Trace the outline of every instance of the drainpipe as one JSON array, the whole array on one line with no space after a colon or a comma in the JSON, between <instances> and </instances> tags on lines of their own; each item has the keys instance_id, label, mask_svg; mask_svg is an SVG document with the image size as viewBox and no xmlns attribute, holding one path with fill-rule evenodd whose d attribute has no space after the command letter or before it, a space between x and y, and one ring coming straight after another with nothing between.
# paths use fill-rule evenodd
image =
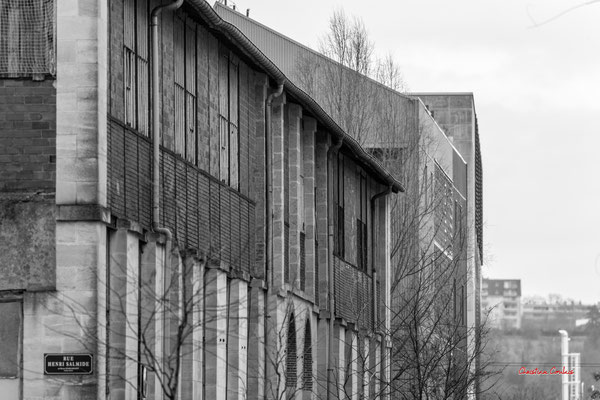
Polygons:
<instances>
[{"instance_id":1,"label":"drainpipe","mask_svg":"<svg viewBox=\"0 0 600 400\"><path fill-rule=\"evenodd\" d=\"M176 10L183 4L183 0L177 0L171 4L154 8L151 13L151 29L152 51L152 118L153 140L153 229L155 232L165 234L167 238L167 246L172 240L172 233L168 228L160 226L160 149L161 129L159 107L159 53L159 18L163 10Z\"/></svg>"},{"instance_id":2,"label":"drainpipe","mask_svg":"<svg viewBox=\"0 0 600 400\"><path fill-rule=\"evenodd\" d=\"M183 4L183 0L177 0L171 4L154 8L151 13L152 69L152 94L151 98L152 116L153 148L153 215L152 224L153 232L166 235L165 254L164 264L158 268L162 267L162 271L157 271L157 281L160 281L162 286L160 297L164 296L166 271L169 271L171 267L171 249L173 236L170 230L160 225L160 149L161 131L159 103L160 94L159 89L159 18L163 10L176 10ZM163 333L165 330L163 315L163 307L161 302L157 311L157 317L163 321L157 323L162 326ZM165 342L161 339L161 343L158 344L161 354L160 361L165 351Z\"/></svg>"},{"instance_id":3,"label":"drainpipe","mask_svg":"<svg viewBox=\"0 0 600 400\"><path fill-rule=\"evenodd\" d=\"M266 268L265 275L267 282L267 295L264 302L264 327L265 337L268 333L268 328L267 319L269 315L268 302L273 282L271 261L272 263L272 240L271 236L272 232L272 212L271 208L272 200L272 161L271 146L272 136L271 132L272 116L272 105L273 99L282 95L284 87L284 81L278 84L277 89L268 94L265 104L265 142L266 196L265 207L266 217L265 236L266 240L265 263ZM266 398L269 389L265 375L264 385L264 394ZM269 359L267 346L265 344L264 349L265 360ZM265 366L265 373L266 375L266 364Z\"/></svg>"},{"instance_id":4,"label":"drainpipe","mask_svg":"<svg viewBox=\"0 0 600 400\"><path fill-rule=\"evenodd\" d=\"M375 324L378 310L376 291L377 287L377 275L375 251L375 218L374 220L375 212L375 204L376 200L383 196L385 196L392 193L392 186L389 186L386 190L374 195L371 199L371 244L372 242L371 251L372 281L372 312L374 324ZM379 322L377 318L377 323Z\"/></svg>"},{"instance_id":5,"label":"drainpipe","mask_svg":"<svg viewBox=\"0 0 600 400\"><path fill-rule=\"evenodd\" d=\"M330 388L332 382L333 362L334 319L334 297L333 293L334 287L333 249L334 243L334 228L332 216L333 198L333 192L332 183L330 179L330 173L327 174L328 202L327 210L328 214L328 242L329 246L328 253L328 286L329 308L329 340L327 364L327 400L333 400ZM331 162L333 166L333 156L337 154L343 143L343 136L338 142L334 144L328 149L327 158L328 164Z\"/></svg>"}]
</instances>

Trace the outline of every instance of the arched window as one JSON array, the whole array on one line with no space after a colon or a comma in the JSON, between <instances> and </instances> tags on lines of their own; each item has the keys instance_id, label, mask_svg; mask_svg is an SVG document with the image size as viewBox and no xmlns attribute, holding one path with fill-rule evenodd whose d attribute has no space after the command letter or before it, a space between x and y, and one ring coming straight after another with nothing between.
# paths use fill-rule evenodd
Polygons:
<instances>
[{"instance_id":1,"label":"arched window","mask_svg":"<svg viewBox=\"0 0 600 400\"><path fill-rule=\"evenodd\" d=\"M286 386L294 388L296 387L297 379L297 362L296 339L296 333L295 318L293 312L289 318L288 324L287 339L286 366L286 371L285 375L286 381Z\"/></svg>"},{"instance_id":2,"label":"arched window","mask_svg":"<svg viewBox=\"0 0 600 400\"><path fill-rule=\"evenodd\" d=\"M303 389L311 391L313 387L313 375L312 370L313 366L312 351L312 341L310 320L307 320L305 326L304 342L303 355Z\"/></svg>"}]
</instances>

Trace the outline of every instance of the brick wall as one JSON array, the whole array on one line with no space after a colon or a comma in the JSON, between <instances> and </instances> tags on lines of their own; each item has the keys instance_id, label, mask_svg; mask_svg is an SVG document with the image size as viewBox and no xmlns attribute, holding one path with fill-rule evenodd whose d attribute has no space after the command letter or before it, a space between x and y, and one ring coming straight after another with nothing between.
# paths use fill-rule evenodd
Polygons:
<instances>
[{"instance_id":1,"label":"brick wall","mask_svg":"<svg viewBox=\"0 0 600 400\"><path fill-rule=\"evenodd\" d=\"M53 85L54 81L10 80L0 80L0 171L0 191L55 192L55 164L56 148L56 91Z\"/></svg>"}]
</instances>

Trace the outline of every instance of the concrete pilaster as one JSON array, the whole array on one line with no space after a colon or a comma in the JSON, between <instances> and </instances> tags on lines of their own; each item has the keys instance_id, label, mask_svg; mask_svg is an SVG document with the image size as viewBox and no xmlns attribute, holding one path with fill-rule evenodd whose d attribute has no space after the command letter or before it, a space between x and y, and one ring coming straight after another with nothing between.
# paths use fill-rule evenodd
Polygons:
<instances>
[{"instance_id":1,"label":"concrete pilaster","mask_svg":"<svg viewBox=\"0 0 600 400\"><path fill-rule=\"evenodd\" d=\"M233 279L230 284L229 305L228 352L227 361L228 359L227 400L245 400L248 380L247 362L248 358L248 284L244 281L237 279Z\"/></svg>"},{"instance_id":2,"label":"concrete pilaster","mask_svg":"<svg viewBox=\"0 0 600 400\"><path fill-rule=\"evenodd\" d=\"M193 327L192 340L193 338L192 361L192 377L193 381L192 386L192 398L196 400L204 400L204 394L203 388L204 378L204 353L203 349L204 331L204 305L205 287L204 283L205 273L205 264L203 262L195 264L192 275L193 287L193 314L192 312Z\"/></svg>"},{"instance_id":3,"label":"concrete pilaster","mask_svg":"<svg viewBox=\"0 0 600 400\"><path fill-rule=\"evenodd\" d=\"M362 370L362 382L360 382L359 394L361 399L368 398L369 392L369 386L371 379L371 374L373 370L373 366L371 361L370 352L372 350L370 346L370 338L364 337L358 339L363 341L362 352L360 359L361 366Z\"/></svg>"},{"instance_id":4,"label":"concrete pilaster","mask_svg":"<svg viewBox=\"0 0 600 400\"><path fill-rule=\"evenodd\" d=\"M339 398L345 398L344 394L345 392L346 370L347 361L346 358L346 330L344 326L336 323L334 327L333 350L333 358L331 368L332 368L331 381L330 383L335 386L333 393Z\"/></svg>"},{"instance_id":5,"label":"concrete pilaster","mask_svg":"<svg viewBox=\"0 0 600 400\"><path fill-rule=\"evenodd\" d=\"M198 258L195 252L185 252L182 261L182 275L180 281L183 285L182 290L184 305L182 310L187 320L187 325L183 339L182 350L182 360L180 376L181 378L181 383L179 391L180 399L202 399L202 351L203 329L202 323L203 311L203 280L204 266Z\"/></svg>"},{"instance_id":6,"label":"concrete pilaster","mask_svg":"<svg viewBox=\"0 0 600 400\"><path fill-rule=\"evenodd\" d=\"M248 393L256 394L257 398L263 398L265 385L265 343L266 339L265 324L265 292L262 288L252 286L250 294L249 317L248 359Z\"/></svg>"},{"instance_id":7,"label":"concrete pilaster","mask_svg":"<svg viewBox=\"0 0 600 400\"><path fill-rule=\"evenodd\" d=\"M161 270L162 257L164 249L153 240L144 245L140 261L141 265L140 272L141 287L140 298L140 326L143 337L143 341L154 354L156 356L162 357L162 353L158 354L155 350L156 340L156 311L158 306L156 289L157 279L157 272ZM154 393L161 388L156 386L155 377L153 372L148 371L146 383L148 398L153 400L161 398ZM143 351L141 357L141 362L149 366L153 363L152 358L144 356Z\"/></svg>"},{"instance_id":8,"label":"concrete pilaster","mask_svg":"<svg viewBox=\"0 0 600 400\"><path fill-rule=\"evenodd\" d=\"M341 366L346 369L345 375L346 377L344 387L345 393L348 398L352 400L358 400L359 377L357 371L358 373L358 364L359 360L358 351L358 339L355 330L348 328L345 333L345 365Z\"/></svg>"},{"instance_id":9,"label":"concrete pilaster","mask_svg":"<svg viewBox=\"0 0 600 400\"><path fill-rule=\"evenodd\" d=\"M379 338L375 338L373 342L374 349L372 351L374 360L373 364L373 368L372 373L373 371L372 388L372 399L380 392L381 384L380 386L381 375L380 370L381 372L381 342Z\"/></svg>"},{"instance_id":10,"label":"concrete pilaster","mask_svg":"<svg viewBox=\"0 0 600 400\"><path fill-rule=\"evenodd\" d=\"M328 384L327 380L328 376L327 364L329 351L329 320L322 318L315 321L317 322L315 327L317 335L316 337L316 348L317 350L314 358L316 373L316 389L317 397L321 399L327 398Z\"/></svg>"},{"instance_id":11,"label":"concrete pilaster","mask_svg":"<svg viewBox=\"0 0 600 400\"><path fill-rule=\"evenodd\" d=\"M215 268L207 269L205 276L205 345L204 349L205 371L205 394L207 399L226 400L227 361L227 277L225 272Z\"/></svg>"},{"instance_id":12,"label":"concrete pilaster","mask_svg":"<svg viewBox=\"0 0 600 400\"><path fill-rule=\"evenodd\" d=\"M108 334L109 350L108 354L110 367L109 376L109 388L111 399L137 400L137 390L138 328L138 293L139 249L139 238L125 229L120 229L110 233L108 261L109 269L109 287L107 293L110 315Z\"/></svg>"}]
</instances>

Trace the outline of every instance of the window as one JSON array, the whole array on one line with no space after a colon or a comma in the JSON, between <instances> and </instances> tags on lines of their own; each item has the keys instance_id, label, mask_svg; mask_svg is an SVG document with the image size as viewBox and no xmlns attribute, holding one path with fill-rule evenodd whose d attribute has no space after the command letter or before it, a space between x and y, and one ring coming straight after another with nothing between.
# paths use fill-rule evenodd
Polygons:
<instances>
[{"instance_id":1,"label":"window","mask_svg":"<svg viewBox=\"0 0 600 400\"><path fill-rule=\"evenodd\" d=\"M340 153L338 153L337 159L334 163L334 211L335 236L334 245L334 254L344 259L345 251L344 245L345 229L344 198L344 156Z\"/></svg>"},{"instance_id":2,"label":"window","mask_svg":"<svg viewBox=\"0 0 600 400\"><path fill-rule=\"evenodd\" d=\"M149 100L149 77L148 54L148 2L141 0L131 0L124 3L124 89L125 123L142 134L148 136L149 114L148 104Z\"/></svg>"},{"instance_id":3,"label":"window","mask_svg":"<svg viewBox=\"0 0 600 400\"><path fill-rule=\"evenodd\" d=\"M303 355L303 390L311 391L313 387L313 374L312 367L313 369L312 348L312 338L310 320L307 320L305 326L304 342Z\"/></svg>"},{"instance_id":4,"label":"window","mask_svg":"<svg viewBox=\"0 0 600 400\"><path fill-rule=\"evenodd\" d=\"M196 24L187 24L183 19L176 16L174 26L174 99L175 103L174 128L175 138L174 151L192 164L197 165L196 131Z\"/></svg>"},{"instance_id":5,"label":"window","mask_svg":"<svg viewBox=\"0 0 600 400\"><path fill-rule=\"evenodd\" d=\"M0 298L0 390L2 394L2 398L10 400L19 398L21 370L21 350L22 328L22 305L20 300L11 300L7 301Z\"/></svg>"},{"instance_id":6,"label":"window","mask_svg":"<svg viewBox=\"0 0 600 400\"><path fill-rule=\"evenodd\" d=\"M221 181L236 189L239 187L238 132L238 122L239 114L238 110L239 98L239 81L238 66L237 62L227 50L222 49L219 61L219 117L220 139L220 177Z\"/></svg>"},{"instance_id":7,"label":"window","mask_svg":"<svg viewBox=\"0 0 600 400\"><path fill-rule=\"evenodd\" d=\"M285 373L286 387L295 388L297 383L297 363L296 340L296 335L295 318L293 312L289 317L288 325L287 338L286 363L286 369Z\"/></svg>"},{"instance_id":8,"label":"window","mask_svg":"<svg viewBox=\"0 0 600 400\"><path fill-rule=\"evenodd\" d=\"M54 0L14 0L0 2L0 75L8 77L17 77L49 74L54 75L56 67L55 58L55 5Z\"/></svg>"},{"instance_id":9,"label":"window","mask_svg":"<svg viewBox=\"0 0 600 400\"><path fill-rule=\"evenodd\" d=\"M367 228L368 206L368 191L366 174L362 169L358 169L357 174L357 182L359 187L358 194L359 198L357 203L359 207L357 218L357 267L366 272L368 272L368 237Z\"/></svg>"}]
</instances>

